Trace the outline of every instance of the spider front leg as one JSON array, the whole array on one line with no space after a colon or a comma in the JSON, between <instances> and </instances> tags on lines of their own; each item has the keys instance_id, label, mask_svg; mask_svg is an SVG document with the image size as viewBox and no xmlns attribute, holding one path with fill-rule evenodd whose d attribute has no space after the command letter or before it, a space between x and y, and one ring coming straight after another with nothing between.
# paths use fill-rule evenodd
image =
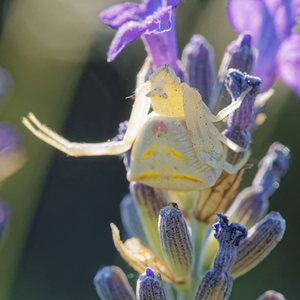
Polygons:
<instances>
[{"instance_id":1,"label":"spider front leg","mask_svg":"<svg viewBox=\"0 0 300 300\"><path fill-rule=\"evenodd\" d=\"M240 96L236 101L230 104L223 109L216 115L213 114L205 104L205 109L207 117L212 121L210 122L218 122L222 120L231 113L238 108L239 108L246 95L251 91L252 87L250 85Z\"/></svg>"},{"instance_id":2,"label":"spider front leg","mask_svg":"<svg viewBox=\"0 0 300 300\"><path fill-rule=\"evenodd\" d=\"M125 152L130 149L139 131L141 126L144 122L150 108L150 99L145 96L150 87L150 83L147 82L136 88L135 99L129 121L128 127L123 140L121 141L115 141L100 143L79 143L71 142L56 133L45 125L41 124L39 120L31 113L29 113L27 119L25 116L22 120L23 124L36 136L40 139L59 150L71 156L89 156L112 155L117 155Z\"/></svg>"}]
</instances>

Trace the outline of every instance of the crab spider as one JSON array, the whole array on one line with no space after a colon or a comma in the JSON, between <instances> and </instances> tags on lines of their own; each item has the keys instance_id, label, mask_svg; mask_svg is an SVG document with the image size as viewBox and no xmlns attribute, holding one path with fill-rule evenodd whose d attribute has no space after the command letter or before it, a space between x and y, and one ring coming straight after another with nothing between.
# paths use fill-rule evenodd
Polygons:
<instances>
[{"instance_id":1,"label":"crab spider","mask_svg":"<svg viewBox=\"0 0 300 300\"><path fill-rule=\"evenodd\" d=\"M220 133L213 123L221 121L230 113L239 107L246 94L250 91L251 87L246 90L237 101L224 108L217 115L213 114L202 100L201 96L196 89L189 87L186 83L182 83L170 67L163 66L155 70L150 76L148 81L144 82L147 69L145 65L138 76L135 98L127 130L122 141L112 141L100 143L76 143L68 141L44 125L31 113L22 120L25 126L36 136L47 143L71 156L87 156L116 155L124 153L132 147L130 163L130 168L127 174L128 181L137 181L153 187L171 190L199 190L214 185L224 169L229 173L235 173L244 165L248 158L248 152L242 161L236 165L229 164L226 160L228 147L237 152L246 151ZM152 104L153 112L148 113Z\"/></svg>"}]
</instances>

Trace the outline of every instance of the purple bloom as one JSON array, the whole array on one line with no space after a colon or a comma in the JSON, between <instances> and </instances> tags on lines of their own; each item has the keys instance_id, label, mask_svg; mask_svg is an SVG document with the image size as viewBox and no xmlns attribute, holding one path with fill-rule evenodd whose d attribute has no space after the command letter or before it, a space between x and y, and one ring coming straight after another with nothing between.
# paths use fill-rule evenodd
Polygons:
<instances>
[{"instance_id":1,"label":"purple bloom","mask_svg":"<svg viewBox=\"0 0 300 300\"><path fill-rule=\"evenodd\" d=\"M189 42L183 50L181 58L183 78L183 81L188 82L190 86L197 89L200 93L204 102L208 105L214 82L215 78L215 71L214 52L213 48L203 36L198 34L194 34L191 38Z\"/></svg>"},{"instance_id":2,"label":"purple bloom","mask_svg":"<svg viewBox=\"0 0 300 300\"><path fill-rule=\"evenodd\" d=\"M21 138L16 128L8 123L4 122L0 122L0 154L4 153L5 151L9 151L20 147L21 145Z\"/></svg>"},{"instance_id":3,"label":"purple bloom","mask_svg":"<svg viewBox=\"0 0 300 300\"><path fill-rule=\"evenodd\" d=\"M222 299L227 300L230 295L233 283L233 279L230 273L230 271L235 262L237 255L237 250L240 243L243 240L247 237L247 229L238 223L234 222L230 224L228 218L222 214L218 213L219 222L213 225L215 233L214 235L219 244L219 249L215 256L212 266L205 274L197 290L194 300L207 299Z\"/></svg>"},{"instance_id":4,"label":"purple bloom","mask_svg":"<svg viewBox=\"0 0 300 300\"><path fill-rule=\"evenodd\" d=\"M119 267L115 266L106 266L98 270L98 271L94 279L94 285L96 289L98 296L102 299L115 299L134 300L135 296L133 291L129 283L126 275Z\"/></svg>"},{"instance_id":5,"label":"purple bloom","mask_svg":"<svg viewBox=\"0 0 300 300\"><path fill-rule=\"evenodd\" d=\"M175 15L174 11L180 0L143 0L141 4L131 3L129 2L112 6L102 12L99 17L102 22L118 30L110 46L108 53L108 62L114 60L124 47L136 39L141 36L148 54L152 61L152 65L156 68L164 64L169 64L175 70L177 70L177 60L178 56L177 49L177 42L175 28Z\"/></svg>"},{"instance_id":6,"label":"purple bloom","mask_svg":"<svg viewBox=\"0 0 300 300\"><path fill-rule=\"evenodd\" d=\"M14 126L10 124L5 122L1 122L0 125L0 183L6 178L19 169L24 163L25 159L24 152L22 148L22 140L19 132Z\"/></svg>"},{"instance_id":7,"label":"purple bloom","mask_svg":"<svg viewBox=\"0 0 300 300\"><path fill-rule=\"evenodd\" d=\"M139 300L146 299L161 300L165 300L166 296L164 291L160 274L156 270L155 274L154 272L151 268L147 267L145 271L145 273L139 275L139 278L137 282L136 293L136 299Z\"/></svg>"},{"instance_id":8,"label":"purple bloom","mask_svg":"<svg viewBox=\"0 0 300 300\"><path fill-rule=\"evenodd\" d=\"M257 50L257 55L255 63L253 67L252 74L259 77L263 80L262 87L262 92L266 91L272 84L276 76L279 76L281 80L288 85L300 96L300 33L292 33L292 29L300 15L300 0L229 0L227 10L230 23L238 34L246 30L251 32L254 46Z\"/></svg>"},{"instance_id":9,"label":"purple bloom","mask_svg":"<svg viewBox=\"0 0 300 300\"><path fill-rule=\"evenodd\" d=\"M1 199L0 200L0 238L1 240L4 229L7 227L7 224L9 220L10 214L10 210L9 206L6 202Z\"/></svg>"},{"instance_id":10,"label":"purple bloom","mask_svg":"<svg viewBox=\"0 0 300 300\"><path fill-rule=\"evenodd\" d=\"M227 75L225 79L225 84L232 98L233 102L236 101L247 88L252 87L251 91L246 95L239 109L230 114L227 121L227 128L223 132L224 135L244 149L248 149L251 143L251 135L250 128L253 124L255 120L255 111L254 104L255 98L260 91L261 80L257 77L252 76L234 69L229 69ZM227 161L234 164L241 159L244 153L237 153L229 149Z\"/></svg>"}]
</instances>

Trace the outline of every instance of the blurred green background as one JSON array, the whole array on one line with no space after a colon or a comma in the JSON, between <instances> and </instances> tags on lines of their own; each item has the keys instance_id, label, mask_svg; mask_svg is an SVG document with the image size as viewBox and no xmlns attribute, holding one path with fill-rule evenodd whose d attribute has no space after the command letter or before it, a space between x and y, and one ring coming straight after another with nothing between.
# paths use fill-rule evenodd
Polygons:
<instances>
[{"instance_id":1,"label":"blurred green background","mask_svg":"<svg viewBox=\"0 0 300 300\"><path fill-rule=\"evenodd\" d=\"M135 76L143 62L145 55L142 43L138 40L127 47L112 64L106 63L106 52L115 32L98 21L98 13L105 8L121 1L85 0L12 0L1 2L1 20L0 65L10 72L14 83L0 112L1 121L10 121L18 125L23 134L27 160L23 168L7 180L2 187L0 193L10 204L12 209L12 218L0 250L0 300L97 299L92 281L98 267L121 262L112 243L109 225L111 221L121 227L119 209L120 199L129 191L122 162L118 157L93 157L71 158L38 140L21 125L21 117L32 111L44 122L70 140L92 142L104 141L117 133L118 123L128 118L133 99L126 99L135 90ZM300 266L298 233L300 197L299 173L300 159L299 124L300 100L280 82L276 82L275 88L276 92L267 106L267 121L254 135L252 148L253 152L252 163L256 163L263 157L272 141L279 141L291 148L291 167L281 183L280 188L271 199L270 209L280 212L287 222L287 231L282 241L271 255L256 268L235 281L231 299L254 299L268 289L275 289L283 293L289 299L299 299ZM237 37L228 24L225 11L226 1L204 1L188 0L181 3L177 10L177 27L179 48L180 52L193 33L202 33L215 48L217 67L220 63L226 45ZM252 168L244 177L243 186L249 185L256 169Z\"/></svg>"}]
</instances>

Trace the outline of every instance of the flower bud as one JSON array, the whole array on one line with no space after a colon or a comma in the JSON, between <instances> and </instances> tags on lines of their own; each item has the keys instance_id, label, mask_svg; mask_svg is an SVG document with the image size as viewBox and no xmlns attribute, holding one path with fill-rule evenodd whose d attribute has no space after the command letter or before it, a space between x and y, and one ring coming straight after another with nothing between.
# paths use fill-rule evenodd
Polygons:
<instances>
[{"instance_id":1,"label":"flower bud","mask_svg":"<svg viewBox=\"0 0 300 300\"><path fill-rule=\"evenodd\" d=\"M7 226L8 221L10 216L10 209L7 203L4 201L0 199L0 241L2 237L4 231Z\"/></svg>"},{"instance_id":2,"label":"flower bud","mask_svg":"<svg viewBox=\"0 0 300 300\"><path fill-rule=\"evenodd\" d=\"M183 281L186 281L191 272L193 264L194 256L190 233L187 225L182 213L178 207L176 203L170 203L166 208L161 209L159 217L158 226L160 242L161 247L164 259L173 272L178 278L182 278Z\"/></svg>"},{"instance_id":3,"label":"flower bud","mask_svg":"<svg viewBox=\"0 0 300 300\"><path fill-rule=\"evenodd\" d=\"M268 290L270 291L267 291L258 298L256 299L259 300L285 300L285 298L282 294L272 290Z\"/></svg>"},{"instance_id":4,"label":"flower bud","mask_svg":"<svg viewBox=\"0 0 300 300\"><path fill-rule=\"evenodd\" d=\"M106 266L98 271L94 279L94 284L98 295L100 299L107 300L134 300L135 296L133 291L129 283L125 274L119 267L115 266Z\"/></svg>"},{"instance_id":5,"label":"flower bud","mask_svg":"<svg viewBox=\"0 0 300 300\"><path fill-rule=\"evenodd\" d=\"M142 222L138 213L136 205L134 202L135 201L131 195L127 194L122 200L120 204L120 211L122 223L124 227L126 235L128 236L128 238L134 237L139 238L142 244L146 247L150 246L149 245L146 235L143 229Z\"/></svg>"},{"instance_id":6,"label":"flower bud","mask_svg":"<svg viewBox=\"0 0 300 300\"><path fill-rule=\"evenodd\" d=\"M193 213L196 219L200 222L211 223L216 217L216 212L219 211L224 212L226 209L229 202L233 199L237 192L241 182L243 173L246 168L243 168L234 174L230 174L224 171L219 178L214 186L201 190L196 193L193 210Z\"/></svg>"},{"instance_id":7,"label":"flower bud","mask_svg":"<svg viewBox=\"0 0 300 300\"><path fill-rule=\"evenodd\" d=\"M266 156L259 162L257 172L251 186L241 191L238 195L230 208L226 213L231 219L242 224L248 228L252 227L257 222L266 214L269 206L269 198L279 186L280 178L284 175L288 168L290 156L288 148L277 142L271 145Z\"/></svg>"},{"instance_id":8,"label":"flower bud","mask_svg":"<svg viewBox=\"0 0 300 300\"><path fill-rule=\"evenodd\" d=\"M241 241L247 237L247 229L243 226L237 223L233 223L229 224L227 217L218 213L219 223L214 224L215 236L219 244L219 249L215 256L212 268L206 272L201 282L195 295L194 300L207 299L228 299L232 290L233 279L229 272L236 259L237 253L237 249Z\"/></svg>"},{"instance_id":9,"label":"flower bud","mask_svg":"<svg viewBox=\"0 0 300 300\"><path fill-rule=\"evenodd\" d=\"M24 152L22 148L20 135L16 128L8 123L1 122L0 125L0 166L1 164L0 173L0 183L6 178L23 166L25 161L25 157Z\"/></svg>"},{"instance_id":10,"label":"flower bud","mask_svg":"<svg viewBox=\"0 0 300 300\"><path fill-rule=\"evenodd\" d=\"M255 121L255 112L254 101L260 90L261 79L241 72L235 69L229 69L225 79L225 83L233 102L235 102L247 88L251 87L252 88L246 95L239 108L237 109L228 116L227 125L226 129L223 132L224 135L238 145L246 150L250 147L252 133L251 135L250 129ZM227 162L234 165L238 163L245 156L246 152L236 152L228 148Z\"/></svg>"},{"instance_id":11,"label":"flower bud","mask_svg":"<svg viewBox=\"0 0 300 300\"><path fill-rule=\"evenodd\" d=\"M224 85L225 78L228 69L233 68L246 73L250 74L251 72L253 61L253 53L251 47L251 41L252 37L249 33L245 32L240 35L237 40L233 41L227 48L224 55L219 71L213 90L210 104L210 108L215 114L225 107L230 104L231 98Z\"/></svg>"},{"instance_id":12,"label":"flower bud","mask_svg":"<svg viewBox=\"0 0 300 300\"><path fill-rule=\"evenodd\" d=\"M231 275L235 278L245 273L254 267L264 259L276 246L282 238L285 231L286 225L285 221L278 212L272 212L267 215L258 223L254 226L250 228L248 236L244 241L242 241L237 251L237 257L234 265L231 270Z\"/></svg>"},{"instance_id":13,"label":"flower bud","mask_svg":"<svg viewBox=\"0 0 300 300\"><path fill-rule=\"evenodd\" d=\"M183 51L181 60L184 74L184 81L188 83L191 87L197 89L201 95L204 102L209 106L209 102L215 76L214 51L212 47L203 36L199 34L196 34L192 36L189 43L185 47Z\"/></svg>"},{"instance_id":14,"label":"flower bud","mask_svg":"<svg viewBox=\"0 0 300 300\"><path fill-rule=\"evenodd\" d=\"M166 296L163 288L160 273L156 271L154 271L150 268L146 268L145 273L141 274L137 282L136 293L136 299L139 300L166 300Z\"/></svg>"},{"instance_id":15,"label":"flower bud","mask_svg":"<svg viewBox=\"0 0 300 300\"><path fill-rule=\"evenodd\" d=\"M160 246L160 243L157 225L160 211L160 209L166 206L168 202L168 197L166 191L159 189L153 188L149 186L136 182L130 182L130 191L132 196L142 223L143 229L150 247L155 253L158 257L162 258L162 254Z\"/></svg>"}]
</instances>

